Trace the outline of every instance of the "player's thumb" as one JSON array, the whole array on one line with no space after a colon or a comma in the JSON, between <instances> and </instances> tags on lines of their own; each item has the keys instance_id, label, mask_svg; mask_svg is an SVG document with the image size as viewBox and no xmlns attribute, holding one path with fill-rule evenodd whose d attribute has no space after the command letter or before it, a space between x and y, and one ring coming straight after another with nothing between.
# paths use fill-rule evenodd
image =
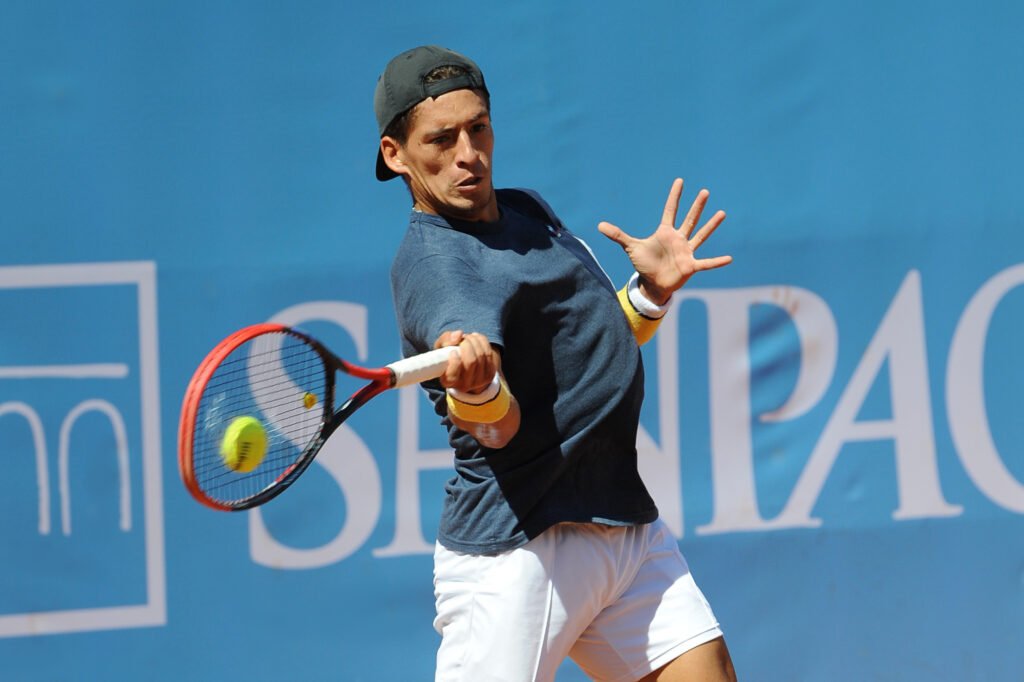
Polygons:
<instances>
[{"instance_id":1,"label":"player's thumb","mask_svg":"<svg viewBox=\"0 0 1024 682\"><path fill-rule=\"evenodd\" d=\"M456 346L463 340L463 332L460 330L450 330L442 333L436 340L434 344L434 349L439 349L448 346Z\"/></svg>"},{"instance_id":2,"label":"player's thumb","mask_svg":"<svg viewBox=\"0 0 1024 682\"><path fill-rule=\"evenodd\" d=\"M633 239L628 234L618 227L605 221L598 223L598 230L604 235L621 246L624 249L628 248Z\"/></svg>"}]
</instances>

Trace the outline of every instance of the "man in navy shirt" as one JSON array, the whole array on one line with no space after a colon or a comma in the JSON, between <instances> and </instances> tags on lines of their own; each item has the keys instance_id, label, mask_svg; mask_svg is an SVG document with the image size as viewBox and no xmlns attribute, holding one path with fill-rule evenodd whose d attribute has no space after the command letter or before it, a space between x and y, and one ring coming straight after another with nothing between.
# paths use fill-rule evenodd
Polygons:
<instances>
[{"instance_id":1,"label":"man in navy shirt","mask_svg":"<svg viewBox=\"0 0 1024 682\"><path fill-rule=\"evenodd\" d=\"M468 58L443 48L426 45L394 57L377 83L375 106L381 137L377 163L377 179L403 178L414 200L409 225L392 267L392 287L405 355L443 346L460 347L441 378L424 386L448 428L456 476L448 483L435 554L436 628L442 636L437 665L437 680L550 680L566 655L598 680L735 680L721 630L637 472L635 444L643 392L643 370L638 344L650 339L673 294L695 272L729 264L729 256L697 260L693 253L725 218L720 211L693 233L709 195L702 190L679 228L674 226L683 181L674 181L660 224L651 236L640 240L605 222L598 229L623 247L637 272L618 293L584 243L571 233L536 192L494 189L490 172L493 149L489 95L481 70Z\"/></svg>"}]
</instances>

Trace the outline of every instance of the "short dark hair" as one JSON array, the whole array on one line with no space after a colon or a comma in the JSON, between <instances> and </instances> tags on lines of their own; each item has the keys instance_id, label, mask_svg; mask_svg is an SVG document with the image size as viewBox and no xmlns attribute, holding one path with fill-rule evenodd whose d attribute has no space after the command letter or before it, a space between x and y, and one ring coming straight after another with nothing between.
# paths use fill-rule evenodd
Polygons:
<instances>
[{"instance_id":1,"label":"short dark hair","mask_svg":"<svg viewBox=\"0 0 1024 682\"><path fill-rule=\"evenodd\" d=\"M397 116L389 123L384 132L384 136L391 137L403 145L407 142L409 130L411 129L417 104ZM458 65L442 65L430 71L424 78L424 83L432 83L463 75L469 72L463 67ZM484 98L488 111L490 108L489 92L485 90L476 90Z\"/></svg>"}]
</instances>

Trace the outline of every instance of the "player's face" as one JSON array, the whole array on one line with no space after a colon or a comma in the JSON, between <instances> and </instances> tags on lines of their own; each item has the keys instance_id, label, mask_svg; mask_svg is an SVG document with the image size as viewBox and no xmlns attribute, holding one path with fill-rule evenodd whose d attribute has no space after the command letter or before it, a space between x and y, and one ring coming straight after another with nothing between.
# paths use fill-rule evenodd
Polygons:
<instances>
[{"instance_id":1,"label":"player's face","mask_svg":"<svg viewBox=\"0 0 1024 682\"><path fill-rule=\"evenodd\" d=\"M391 167L408 179L416 208L425 212L472 221L493 221L498 219L499 213L491 177L491 164L494 141L487 102L479 93L468 89L459 89L422 102L415 109L405 145L398 145L394 153L396 165Z\"/></svg>"}]
</instances>

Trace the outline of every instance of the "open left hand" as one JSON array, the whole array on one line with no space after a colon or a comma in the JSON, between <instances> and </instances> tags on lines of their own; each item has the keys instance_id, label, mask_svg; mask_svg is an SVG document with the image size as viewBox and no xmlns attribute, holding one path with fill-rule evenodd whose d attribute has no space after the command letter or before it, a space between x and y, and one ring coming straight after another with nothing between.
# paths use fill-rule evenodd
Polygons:
<instances>
[{"instance_id":1,"label":"open left hand","mask_svg":"<svg viewBox=\"0 0 1024 682\"><path fill-rule=\"evenodd\" d=\"M654 303L661 305L667 302L673 292L682 287L695 272L722 267L732 262L732 256L723 256L701 259L695 258L695 252L725 219L725 211L717 211L694 235L693 233L708 200L709 193L705 188L700 191L679 228L674 227L683 187L683 180L678 178L673 183L665 205L661 222L650 237L642 239L635 238L611 223L602 222L597 226L600 232L620 245L625 251L639 275L639 284L644 295Z\"/></svg>"}]
</instances>

